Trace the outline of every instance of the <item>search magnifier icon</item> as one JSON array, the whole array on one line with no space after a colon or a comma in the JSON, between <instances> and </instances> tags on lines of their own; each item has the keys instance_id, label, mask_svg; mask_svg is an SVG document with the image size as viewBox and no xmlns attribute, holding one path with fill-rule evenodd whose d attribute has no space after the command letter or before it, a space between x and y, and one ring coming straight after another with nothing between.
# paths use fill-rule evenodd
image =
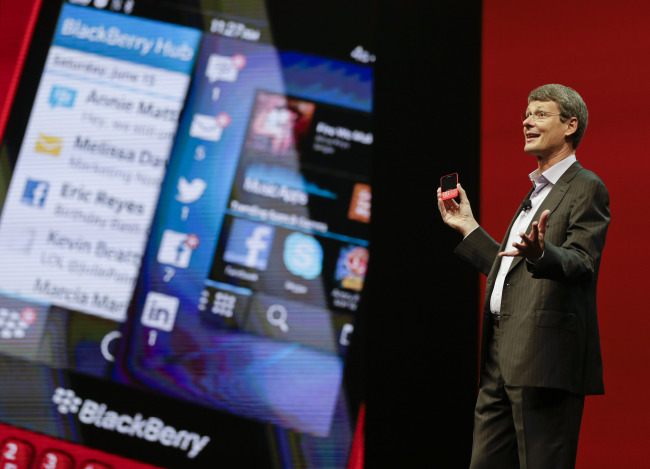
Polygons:
<instances>
[{"instance_id":1,"label":"search magnifier icon","mask_svg":"<svg viewBox=\"0 0 650 469\"><path fill-rule=\"evenodd\" d=\"M272 325L278 327L281 331L286 333L289 331L289 327L287 323L288 313L285 307L279 304L275 304L270 306L267 310L266 314L268 322Z\"/></svg>"}]
</instances>

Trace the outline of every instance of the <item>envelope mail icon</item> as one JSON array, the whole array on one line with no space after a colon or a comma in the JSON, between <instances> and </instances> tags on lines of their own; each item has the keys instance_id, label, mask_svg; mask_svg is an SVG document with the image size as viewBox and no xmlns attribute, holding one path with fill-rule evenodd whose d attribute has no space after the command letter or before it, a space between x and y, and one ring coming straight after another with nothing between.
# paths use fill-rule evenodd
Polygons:
<instances>
[{"instance_id":1,"label":"envelope mail icon","mask_svg":"<svg viewBox=\"0 0 650 469\"><path fill-rule=\"evenodd\" d=\"M46 153L55 156L59 156L62 149L63 142L62 138L48 135L44 134L38 134L35 146L35 152Z\"/></svg>"},{"instance_id":2,"label":"envelope mail icon","mask_svg":"<svg viewBox=\"0 0 650 469\"><path fill-rule=\"evenodd\" d=\"M218 122L215 116L199 114L194 114L189 133L191 137L197 138L210 141L218 141L221 139L223 128Z\"/></svg>"}]
</instances>

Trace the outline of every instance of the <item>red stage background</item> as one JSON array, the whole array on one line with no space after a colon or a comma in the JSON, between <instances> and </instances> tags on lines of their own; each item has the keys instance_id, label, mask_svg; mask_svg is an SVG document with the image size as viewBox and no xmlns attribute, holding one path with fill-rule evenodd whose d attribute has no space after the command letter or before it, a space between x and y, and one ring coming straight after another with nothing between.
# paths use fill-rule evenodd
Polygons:
<instances>
[{"instance_id":1,"label":"red stage background","mask_svg":"<svg viewBox=\"0 0 650 469\"><path fill-rule=\"evenodd\" d=\"M500 239L514 211L529 188L526 175L536 167L534 158L524 154L520 115L525 108L528 91L544 83L561 83L576 89L586 102L590 113L587 131L577 153L578 161L602 177L610 192L612 218L599 279L598 308L604 363L606 395L587 398L583 420L577 468L649 468L647 450L650 440L650 409L648 405L648 379L650 318L648 305L650 253L645 242L649 226L647 211L650 199L645 187L650 168L647 145L643 143L648 131L648 83L650 79L650 64L647 59L650 46L650 3L625 0L616 2L548 0L537 4L523 3L512 0L485 0L483 38L481 219L488 231Z\"/></svg>"},{"instance_id":2,"label":"red stage background","mask_svg":"<svg viewBox=\"0 0 650 469\"><path fill-rule=\"evenodd\" d=\"M40 0L31 0L20 2L0 2L0 137L2 134L9 107L6 102L7 94L15 85L14 77L20 57L24 54L25 50L20 50L24 45L24 36L29 24L34 5L40 4Z\"/></svg>"},{"instance_id":3,"label":"red stage background","mask_svg":"<svg viewBox=\"0 0 650 469\"><path fill-rule=\"evenodd\" d=\"M534 158L524 154L520 115L525 108L527 93L543 83L562 83L577 89L588 104L590 115L589 127L577 155L583 165L599 174L610 189L612 220L600 275L599 313L607 395L587 398L577 465L581 469L650 467L646 447L650 439L650 408L647 404L648 382L646 367L650 361L650 349L647 345L647 336L650 331L650 318L647 298L650 286L646 272L650 265L650 253L645 242L649 226L647 211L649 197L644 188L650 164L643 140L648 129L648 83L650 79L650 64L647 59L650 43L647 21L650 17L650 3L628 0L613 2L583 0L570 2L551 0L536 4L523 4L514 0L485 0L484 5L483 58L481 220L486 229L497 238L501 238L511 216L528 189L526 174L535 168ZM0 2L0 110L3 105L32 2L5 2ZM475 188L465 187L471 193Z\"/></svg>"}]
</instances>

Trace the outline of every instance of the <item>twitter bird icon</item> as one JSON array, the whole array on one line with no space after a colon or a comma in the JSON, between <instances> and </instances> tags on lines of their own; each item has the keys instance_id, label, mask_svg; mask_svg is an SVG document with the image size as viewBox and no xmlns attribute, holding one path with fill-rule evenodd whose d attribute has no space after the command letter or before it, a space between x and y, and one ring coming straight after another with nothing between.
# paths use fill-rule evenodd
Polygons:
<instances>
[{"instance_id":1,"label":"twitter bird icon","mask_svg":"<svg viewBox=\"0 0 650 469\"><path fill-rule=\"evenodd\" d=\"M198 178L194 179L190 182L184 177L180 177L177 184L177 191L176 200L182 203L188 204L196 201L201 197L207 185L207 183L203 180Z\"/></svg>"}]
</instances>

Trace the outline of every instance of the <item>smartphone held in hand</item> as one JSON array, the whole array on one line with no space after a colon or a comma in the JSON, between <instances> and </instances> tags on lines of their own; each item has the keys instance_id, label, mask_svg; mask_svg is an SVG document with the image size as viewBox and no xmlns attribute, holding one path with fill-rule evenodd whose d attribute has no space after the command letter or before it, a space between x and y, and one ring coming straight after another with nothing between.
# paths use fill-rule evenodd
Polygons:
<instances>
[{"instance_id":1,"label":"smartphone held in hand","mask_svg":"<svg viewBox=\"0 0 650 469\"><path fill-rule=\"evenodd\" d=\"M458 196L458 191L457 187L458 181L458 173L453 173L442 177L440 181L441 193L441 199L446 200L454 198Z\"/></svg>"}]
</instances>

